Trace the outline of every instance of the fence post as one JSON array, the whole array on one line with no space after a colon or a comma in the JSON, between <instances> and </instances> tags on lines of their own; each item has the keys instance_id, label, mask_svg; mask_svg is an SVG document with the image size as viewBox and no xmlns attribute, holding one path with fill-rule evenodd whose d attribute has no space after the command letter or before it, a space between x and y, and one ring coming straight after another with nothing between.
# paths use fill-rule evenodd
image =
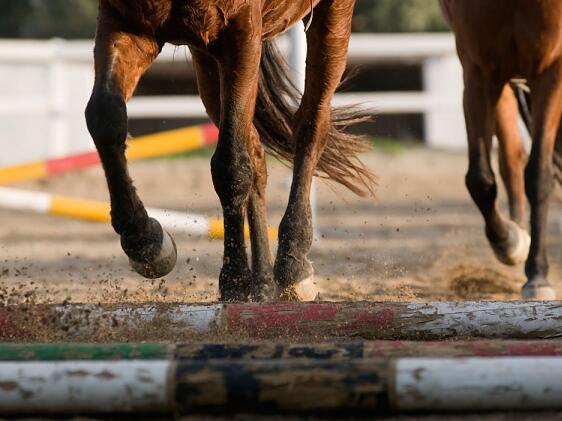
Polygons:
<instances>
[{"instance_id":1,"label":"fence post","mask_svg":"<svg viewBox=\"0 0 562 421\"><path fill-rule=\"evenodd\" d=\"M431 106L424 116L425 137L427 145L433 148L453 150L466 149L466 138L462 99L463 87L462 68L456 54L426 58L423 63L423 83L426 94L430 100Z\"/></svg>"},{"instance_id":2,"label":"fence post","mask_svg":"<svg viewBox=\"0 0 562 421\"><path fill-rule=\"evenodd\" d=\"M61 56L61 52L64 48L63 41L59 40L51 40L50 45L52 55L48 64L48 79L49 111L48 109L50 132L48 152L50 157L64 156L69 153L69 131L70 123L68 120L68 94L66 77L67 69L66 64Z\"/></svg>"}]
</instances>

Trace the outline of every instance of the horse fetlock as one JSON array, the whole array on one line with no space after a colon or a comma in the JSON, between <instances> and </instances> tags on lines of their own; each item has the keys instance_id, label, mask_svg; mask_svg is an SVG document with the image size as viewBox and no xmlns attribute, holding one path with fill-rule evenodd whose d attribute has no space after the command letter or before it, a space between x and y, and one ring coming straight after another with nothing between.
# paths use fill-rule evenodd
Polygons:
<instances>
[{"instance_id":1,"label":"horse fetlock","mask_svg":"<svg viewBox=\"0 0 562 421\"><path fill-rule=\"evenodd\" d=\"M288 301L292 301L307 302L314 301L319 299L319 292L315 282L314 281L314 277L312 274L311 276L286 288L282 291L280 296L281 300Z\"/></svg>"},{"instance_id":2,"label":"horse fetlock","mask_svg":"<svg viewBox=\"0 0 562 421\"><path fill-rule=\"evenodd\" d=\"M313 232L311 212L296 212L287 210L279 225L279 237L280 249L284 249L288 253L295 254L297 253L306 254L312 245L313 237Z\"/></svg>"},{"instance_id":3,"label":"horse fetlock","mask_svg":"<svg viewBox=\"0 0 562 421\"><path fill-rule=\"evenodd\" d=\"M531 239L527 231L521 228L519 225L512 221L507 221L508 235L504 241L490 242L495 255L498 260L504 264L513 266L522 263L526 260L529 253Z\"/></svg>"},{"instance_id":4,"label":"horse fetlock","mask_svg":"<svg viewBox=\"0 0 562 421\"><path fill-rule=\"evenodd\" d=\"M220 296L219 300L225 302L241 302L248 301L250 294L252 282L250 270L240 268L241 265L232 264L223 266L219 278L219 286Z\"/></svg>"},{"instance_id":5,"label":"horse fetlock","mask_svg":"<svg viewBox=\"0 0 562 421\"><path fill-rule=\"evenodd\" d=\"M556 299L556 293L554 289L548 280L548 279L541 275L536 275L528 280L526 284L522 287L522 299L526 300L541 301L550 301Z\"/></svg>"},{"instance_id":6,"label":"horse fetlock","mask_svg":"<svg viewBox=\"0 0 562 421\"><path fill-rule=\"evenodd\" d=\"M281 288L286 288L313 276L313 267L310 261L307 259L305 254L293 254L284 250L283 250L280 245L274 267L274 276L276 281Z\"/></svg>"},{"instance_id":7,"label":"horse fetlock","mask_svg":"<svg viewBox=\"0 0 562 421\"><path fill-rule=\"evenodd\" d=\"M130 265L134 270L145 278L152 279L163 277L172 271L175 266L177 259L177 249L174 241L170 234L163 230L159 222L150 217L145 230L141 233L131 235L123 234L121 237L121 244L124 251L129 258Z\"/></svg>"},{"instance_id":8,"label":"horse fetlock","mask_svg":"<svg viewBox=\"0 0 562 421\"><path fill-rule=\"evenodd\" d=\"M254 302L268 302L275 301L279 299L279 289L275 281L272 273L257 274L253 273L252 276L252 282L250 294L250 300Z\"/></svg>"}]
</instances>

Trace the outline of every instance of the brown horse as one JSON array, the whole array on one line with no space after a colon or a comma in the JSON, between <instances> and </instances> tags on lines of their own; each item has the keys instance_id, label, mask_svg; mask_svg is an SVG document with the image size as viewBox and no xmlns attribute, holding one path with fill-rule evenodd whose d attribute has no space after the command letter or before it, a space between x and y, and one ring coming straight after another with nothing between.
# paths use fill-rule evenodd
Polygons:
<instances>
[{"instance_id":1,"label":"brown horse","mask_svg":"<svg viewBox=\"0 0 562 421\"><path fill-rule=\"evenodd\" d=\"M548 265L546 249L546 229L549 198L554 187L555 178L562 183L562 139L557 140L562 111L562 2L557 0L440 0L443 11L456 35L457 49L464 71L464 104L469 147L469 168L466 179L467 188L485 219L487 237L498 259L507 264L516 264L526 259L525 269L527 281L522 290L523 299L554 299L555 293L548 279ZM515 78L525 78L530 88L532 125L531 132L533 143L528 162L520 141L517 125L518 113L517 101L508 83ZM490 160L490 153L494 131L499 139L500 171L509 196L511 221L505 219L499 212L496 200L497 188ZM525 228L525 193L530 205L530 240Z\"/></svg>"},{"instance_id":2,"label":"brown horse","mask_svg":"<svg viewBox=\"0 0 562 421\"><path fill-rule=\"evenodd\" d=\"M156 220L149 218L128 174L124 152L127 133L126 101L131 97L143 72L152 64L166 42L190 46L201 97L210 117L220 128L219 142L211 162L213 183L223 208L225 231L223 266L219 278L221 300L268 300L280 298L313 299L316 294L311 281L312 267L306 257L312 242L311 212L309 200L311 181L316 171L358 193L372 192L373 176L356 158L356 153L367 148L364 139L343 132L343 127L357 120L353 114L332 110L330 102L345 69L354 0L100 0L95 52L95 86L86 110L87 124L100 155L107 178L111 202L112 225L121 238L121 245L136 272L150 278L164 276L172 270L176 261L175 243ZM264 148L280 157L292 161L294 172L288 207L280 225L277 257L274 266L269 246L265 199L267 175ZM306 85L302 98L290 83L281 57L270 40L301 19L309 23L307 39L310 46L307 58ZM252 263L250 271L244 240L244 223L246 215L250 229Z\"/></svg>"}]
</instances>

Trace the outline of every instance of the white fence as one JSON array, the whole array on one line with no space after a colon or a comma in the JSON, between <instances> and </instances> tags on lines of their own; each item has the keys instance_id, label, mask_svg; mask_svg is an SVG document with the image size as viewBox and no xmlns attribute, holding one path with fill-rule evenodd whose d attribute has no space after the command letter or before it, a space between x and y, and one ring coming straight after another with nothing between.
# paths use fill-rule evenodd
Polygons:
<instances>
[{"instance_id":1,"label":"white fence","mask_svg":"<svg viewBox=\"0 0 562 421\"><path fill-rule=\"evenodd\" d=\"M0 45L0 141L4 151L0 158L0 165L43 159L91 149L93 146L85 126L83 111L93 85L93 43L89 41L29 41L1 40ZM335 104L363 103L381 114L420 113L424 115L426 142L433 147L454 149L465 147L464 122L462 115L462 72L455 54L454 41L450 34L409 34L405 35L353 35L350 48L350 63L417 63L422 65L424 90L419 92L365 93L338 94ZM206 114L198 97L188 96L136 96L129 103L129 117L134 118L163 118L202 117ZM158 61L189 60L189 53L167 45ZM288 37L281 40L281 49L289 51Z\"/></svg>"}]
</instances>

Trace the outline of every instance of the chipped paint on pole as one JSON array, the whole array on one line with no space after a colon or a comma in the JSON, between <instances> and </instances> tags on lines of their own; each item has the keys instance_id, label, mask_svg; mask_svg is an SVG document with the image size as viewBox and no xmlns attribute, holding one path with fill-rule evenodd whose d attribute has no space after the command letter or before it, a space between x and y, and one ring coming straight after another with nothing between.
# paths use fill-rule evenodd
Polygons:
<instances>
[{"instance_id":1,"label":"chipped paint on pole","mask_svg":"<svg viewBox=\"0 0 562 421\"><path fill-rule=\"evenodd\" d=\"M436 357L445 358L478 357L529 356L562 356L562 339L554 340L515 340L419 341L353 341L313 343L276 342L268 341L238 343L204 342L192 342L172 344L154 343L99 343L24 344L4 343L0 344L0 361L54 361L77 360L152 360L175 359L186 361L226 360L240 362L259 360L299 360L306 359L320 361L343 361L353 359L367 359L413 357Z\"/></svg>"},{"instance_id":2,"label":"chipped paint on pole","mask_svg":"<svg viewBox=\"0 0 562 421\"><path fill-rule=\"evenodd\" d=\"M216 413L231 414L235 412L276 414L295 413L322 414L361 414L380 415L389 412L430 411L545 410L562 409L562 357L503 357L499 358L403 358L351 359L339 361L305 359L231 360L189 360L14 362L0 362L0 414L89 413L155 413L194 414Z\"/></svg>"},{"instance_id":3,"label":"chipped paint on pole","mask_svg":"<svg viewBox=\"0 0 562 421\"><path fill-rule=\"evenodd\" d=\"M390 391L391 404L395 410L402 411L430 410L437 411L535 410L562 409L562 359L554 357L512 357L508 358L426 359L398 359L394 365L394 390Z\"/></svg>"},{"instance_id":4,"label":"chipped paint on pole","mask_svg":"<svg viewBox=\"0 0 562 421\"><path fill-rule=\"evenodd\" d=\"M171 363L167 361L141 361L97 362L74 361L70 362L0 362L0 410L1 414L14 413L101 413L124 412L162 412L168 410L167 381Z\"/></svg>"},{"instance_id":5,"label":"chipped paint on pole","mask_svg":"<svg viewBox=\"0 0 562 421\"><path fill-rule=\"evenodd\" d=\"M156 339L178 342L214 335L218 337L233 336L237 338L277 339L289 336L295 340L302 338L349 338L403 340L431 340L453 338L551 339L562 337L562 301L546 302L442 302L420 303L396 302L281 303L267 304L246 303L198 305L185 304L115 305L62 305L8 306L0 308L0 339L35 342L59 340L68 341L100 340L125 336L131 341L141 337L144 342Z\"/></svg>"}]
</instances>

